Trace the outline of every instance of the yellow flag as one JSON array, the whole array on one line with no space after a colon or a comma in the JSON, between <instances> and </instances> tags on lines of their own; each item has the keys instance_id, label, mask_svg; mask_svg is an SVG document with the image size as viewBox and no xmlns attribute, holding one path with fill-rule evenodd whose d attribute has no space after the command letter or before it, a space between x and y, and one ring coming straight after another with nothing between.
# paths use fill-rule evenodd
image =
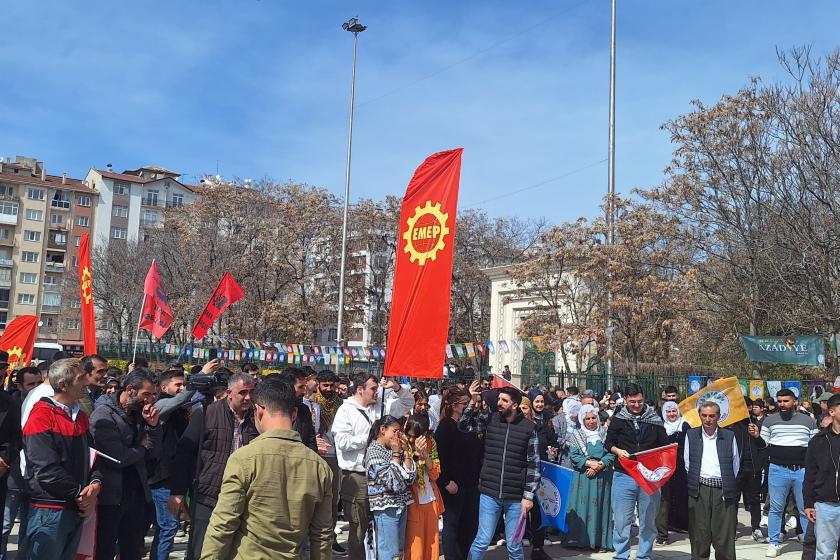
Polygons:
<instances>
[{"instance_id":1,"label":"yellow flag","mask_svg":"<svg viewBox=\"0 0 840 560\"><path fill-rule=\"evenodd\" d=\"M736 377L719 379L678 404L683 420L693 427L699 427L701 423L698 410L700 405L706 402L715 402L720 406L721 412L719 426L724 427L747 418L749 414L746 407L742 390Z\"/></svg>"},{"instance_id":2,"label":"yellow flag","mask_svg":"<svg viewBox=\"0 0 840 560\"><path fill-rule=\"evenodd\" d=\"M749 380L749 386L750 398L753 400L764 398L764 381L760 380Z\"/></svg>"}]
</instances>

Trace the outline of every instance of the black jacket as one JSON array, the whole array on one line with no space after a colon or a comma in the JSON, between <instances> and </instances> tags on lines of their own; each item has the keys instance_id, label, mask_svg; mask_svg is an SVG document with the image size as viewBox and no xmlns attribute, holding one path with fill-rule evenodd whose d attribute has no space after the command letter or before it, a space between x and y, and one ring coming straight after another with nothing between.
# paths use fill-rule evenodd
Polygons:
<instances>
[{"instance_id":1,"label":"black jacket","mask_svg":"<svg viewBox=\"0 0 840 560\"><path fill-rule=\"evenodd\" d=\"M9 485L13 488L23 488L22 477L20 471L20 452L23 446L21 427L21 401L18 394L17 398L4 391L0 391L0 458L10 467L7 476Z\"/></svg>"},{"instance_id":2,"label":"black jacket","mask_svg":"<svg viewBox=\"0 0 840 560\"><path fill-rule=\"evenodd\" d=\"M33 406L23 434L26 460L26 471L24 475L31 499L49 506L70 509L78 509L75 500L85 486L95 480L103 481L96 462L94 470L90 468L90 438L88 417L81 409L74 420L49 398L45 397Z\"/></svg>"},{"instance_id":3,"label":"black jacket","mask_svg":"<svg viewBox=\"0 0 840 560\"><path fill-rule=\"evenodd\" d=\"M805 508L814 508L816 502L840 502L840 478L838 478L838 467L840 467L840 435L834 434L830 425L810 440L807 450L803 492Z\"/></svg>"},{"instance_id":4,"label":"black jacket","mask_svg":"<svg viewBox=\"0 0 840 560\"><path fill-rule=\"evenodd\" d=\"M437 482L441 492L445 492L445 488L453 479L460 488L477 488L483 457L483 443L475 433L460 431L455 421L450 418L441 418L435 434L435 440L439 456L441 469Z\"/></svg>"},{"instance_id":5,"label":"black jacket","mask_svg":"<svg viewBox=\"0 0 840 560\"><path fill-rule=\"evenodd\" d=\"M297 404L297 416L293 428L300 436L302 442L308 447L317 453L318 452L315 428L310 409L303 403Z\"/></svg>"},{"instance_id":6,"label":"black jacket","mask_svg":"<svg viewBox=\"0 0 840 560\"><path fill-rule=\"evenodd\" d=\"M614 414L610 422L605 441L605 447L609 452L613 446L633 454L670 444L665 428L660 425L641 423L639 433L635 430L633 422L619 418ZM618 460L613 463L616 471L627 474Z\"/></svg>"},{"instance_id":7,"label":"black jacket","mask_svg":"<svg viewBox=\"0 0 840 560\"><path fill-rule=\"evenodd\" d=\"M538 438L539 451L540 459L544 461L548 461L548 456L547 451L549 446L554 447L558 447L558 443L557 434L555 433L552 421L553 416L547 412L543 412L542 416L534 415L534 421Z\"/></svg>"},{"instance_id":8,"label":"black jacket","mask_svg":"<svg viewBox=\"0 0 840 560\"><path fill-rule=\"evenodd\" d=\"M173 397L165 393L160 394L154 406L160 410L161 437L160 451L153 471L149 476L149 484L151 488L164 487L169 487L169 476L177 452L178 442L189 424L189 402L195 391L185 391Z\"/></svg>"},{"instance_id":9,"label":"black jacket","mask_svg":"<svg viewBox=\"0 0 840 560\"><path fill-rule=\"evenodd\" d=\"M235 417L226 398L211 404L204 409L193 411L189 424L178 443L178 447L170 473L170 487L172 495L184 495L195 480L194 500L210 508L215 507L227 461L232 452ZM254 423L254 413L252 408L246 415L241 428L242 446L246 445L259 435Z\"/></svg>"},{"instance_id":10,"label":"black jacket","mask_svg":"<svg viewBox=\"0 0 840 560\"><path fill-rule=\"evenodd\" d=\"M96 460L103 477L103 483L98 500L100 505L121 505L124 489L128 489L125 484L139 484L148 503L151 499L148 481L148 469L153 466L160 450L161 426L151 427L135 415L128 415L119 403L121 391L111 396L104 396L97 401L92 415L90 428L95 449L119 461L119 464L101 457Z\"/></svg>"},{"instance_id":11,"label":"black jacket","mask_svg":"<svg viewBox=\"0 0 840 560\"><path fill-rule=\"evenodd\" d=\"M741 461L741 469L739 472L739 478L749 475L752 476L758 476L767 468L769 456L768 449L764 441L761 437L753 438L748 431L750 420L746 418L727 427L734 432L738 445ZM758 429L761 427L759 422Z\"/></svg>"}]
</instances>

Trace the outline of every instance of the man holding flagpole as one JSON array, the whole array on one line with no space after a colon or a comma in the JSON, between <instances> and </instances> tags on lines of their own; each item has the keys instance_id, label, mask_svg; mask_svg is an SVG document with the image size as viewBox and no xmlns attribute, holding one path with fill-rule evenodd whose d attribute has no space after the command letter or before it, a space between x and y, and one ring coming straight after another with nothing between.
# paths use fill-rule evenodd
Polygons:
<instances>
[{"instance_id":1,"label":"man holding flagpole","mask_svg":"<svg viewBox=\"0 0 840 560\"><path fill-rule=\"evenodd\" d=\"M652 548L657 532L655 523L660 501L661 493L658 489L652 494L647 494L626 470L619 460L613 463L614 473L611 499L614 518L613 543L615 550L614 560L627 560L630 554L631 530L634 512L638 506L639 517L639 542L636 560L650 560ZM624 392L625 406L612 417L605 441L605 447L618 458L629 459L633 454L664 446L669 444L663 420L652 407L645 404L645 396L640 386L636 384L629 384Z\"/></svg>"},{"instance_id":2,"label":"man holding flagpole","mask_svg":"<svg viewBox=\"0 0 840 560\"><path fill-rule=\"evenodd\" d=\"M710 557L710 547L714 546L716 560L735 560L735 546L739 490L737 480L740 467L740 458L738 443L732 430L720 429L718 424L721 414L720 407L716 402L708 401L699 406L699 415L702 423L701 427L691 429L687 432L684 450L685 467L687 472L689 529L692 558L706 559Z\"/></svg>"}]
</instances>

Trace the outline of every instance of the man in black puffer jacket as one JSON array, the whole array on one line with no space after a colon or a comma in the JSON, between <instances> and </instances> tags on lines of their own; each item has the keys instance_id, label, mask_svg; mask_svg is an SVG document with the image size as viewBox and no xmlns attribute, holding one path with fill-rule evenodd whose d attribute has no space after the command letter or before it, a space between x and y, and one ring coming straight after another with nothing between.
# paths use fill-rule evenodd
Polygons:
<instances>
[{"instance_id":1,"label":"man in black puffer jacket","mask_svg":"<svg viewBox=\"0 0 840 560\"><path fill-rule=\"evenodd\" d=\"M469 560L482 560L492 539L501 514L505 515L505 536L510 560L524 560L522 543L512 543L513 532L520 515L529 511L534 505L534 496L540 481L540 464L538 436L533 422L524 417L519 408L522 398L522 392L512 387L503 387L498 390L497 411L482 415L477 413L477 403L481 402L480 385L477 379L470 386L469 390L473 400L466 408L459 422L459 429L484 435L485 453L479 484L480 499L478 533L469 552Z\"/></svg>"},{"instance_id":2,"label":"man in black puffer jacket","mask_svg":"<svg viewBox=\"0 0 840 560\"><path fill-rule=\"evenodd\" d=\"M124 379L122 390L111 396L103 396L96 403L91 419L91 432L96 450L120 462L117 463L103 457L96 461L102 475L102 483L97 514L96 560L114 560L118 543L121 560L138 560L142 558L146 504L151 502L148 480L148 468L153 465L160 445L159 412L153 407L156 397L154 381L149 371L138 367Z\"/></svg>"}]
</instances>

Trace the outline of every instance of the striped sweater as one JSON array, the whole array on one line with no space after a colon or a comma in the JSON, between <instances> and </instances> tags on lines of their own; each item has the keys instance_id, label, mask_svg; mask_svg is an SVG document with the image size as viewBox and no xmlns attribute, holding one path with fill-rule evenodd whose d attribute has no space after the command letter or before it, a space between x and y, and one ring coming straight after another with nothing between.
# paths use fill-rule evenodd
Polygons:
<instances>
[{"instance_id":1,"label":"striped sweater","mask_svg":"<svg viewBox=\"0 0 840 560\"><path fill-rule=\"evenodd\" d=\"M804 466L807 448L811 439L818 431L815 420L809 416L795 411L790 419L786 420L777 412L766 417L761 427L760 436L769 448L769 458L771 464L786 466Z\"/></svg>"}]
</instances>

